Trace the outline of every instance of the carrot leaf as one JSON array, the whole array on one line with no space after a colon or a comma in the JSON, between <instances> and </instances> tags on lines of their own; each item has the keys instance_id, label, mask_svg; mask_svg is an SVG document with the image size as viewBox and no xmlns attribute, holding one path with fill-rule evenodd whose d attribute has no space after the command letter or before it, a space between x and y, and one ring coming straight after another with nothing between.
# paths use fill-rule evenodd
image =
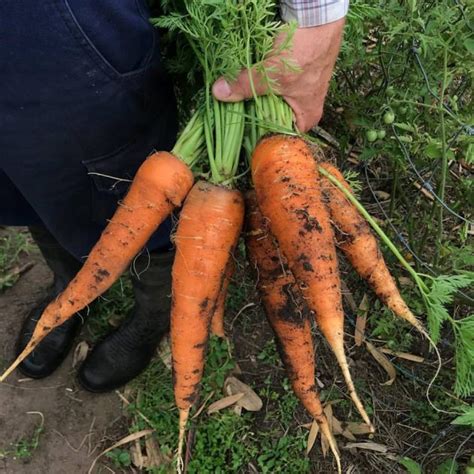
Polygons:
<instances>
[{"instance_id":1,"label":"carrot leaf","mask_svg":"<svg viewBox=\"0 0 474 474\"><path fill-rule=\"evenodd\" d=\"M474 429L474 406L470 406L468 407L463 407L462 409L464 413L463 413L450 422L452 423L451 424L457 425L468 426Z\"/></svg>"},{"instance_id":2,"label":"carrot leaf","mask_svg":"<svg viewBox=\"0 0 474 474\"><path fill-rule=\"evenodd\" d=\"M441 275L433 279L430 286L429 291L425 296L425 300L427 305L428 327L432 338L435 343L439 342L440 336L440 329L444 322L451 318L446 306L452 303L455 292L459 289L471 285L474 281L474 277L468 274L462 274L460 275Z\"/></svg>"}]
</instances>

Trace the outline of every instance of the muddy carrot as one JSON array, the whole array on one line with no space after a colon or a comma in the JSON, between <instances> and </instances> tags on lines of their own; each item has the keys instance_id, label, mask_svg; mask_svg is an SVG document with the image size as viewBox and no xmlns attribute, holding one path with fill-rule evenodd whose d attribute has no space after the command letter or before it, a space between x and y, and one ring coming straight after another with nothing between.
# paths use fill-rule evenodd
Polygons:
<instances>
[{"instance_id":1,"label":"muddy carrot","mask_svg":"<svg viewBox=\"0 0 474 474\"><path fill-rule=\"evenodd\" d=\"M81 269L63 292L47 306L37 324L30 341L18 357L0 378L0 383L29 355L45 336L76 313L84 308L107 290L122 274L159 226L175 208L180 206L193 184L194 180L191 167L202 152L204 141L202 119L197 113L191 120L177 141L172 153L166 152L157 152L148 157L139 168L127 193L101 235Z\"/></svg>"},{"instance_id":2,"label":"muddy carrot","mask_svg":"<svg viewBox=\"0 0 474 474\"><path fill-rule=\"evenodd\" d=\"M185 429L190 410L197 396L200 382L202 377L212 315L226 274L226 265L239 237L243 221L244 207L243 199L239 191L201 181L195 184L185 201L175 237L176 253L172 274L171 342L175 398L180 414L180 437L178 449L179 456L182 450Z\"/></svg>"},{"instance_id":3,"label":"muddy carrot","mask_svg":"<svg viewBox=\"0 0 474 474\"><path fill-rule=\"evenodd\" d=\"M338 449L322 407L315 381L315 363L313 342L311 332L310 313L302 298L294 277L289 269L285 259L280 253L275 241L268 227L268 222L259 210L254 192L249 192L246 196L246 242L248 254L252 265L256 270L257 278L257 285L264 304L266 316L275 334L280 352L295 393L305 408L318 424L322 433L327 439L338 466L338 472L341 472L340 459Z\"/></svg>"},{"instance_id":4,"label":"muddy carrot","mask_svg":"<svg viewBox=\"0 0 474 474\"><path fill-rule=\"evenodd\" d=\"M258 202L264 216L269 219L271 230L288 262L289 266L298 282L304 298L311 310L315 312L317 324L331 347L340 366L352 400L365 422L372 426L369 418L356 392L348 366L343 344L344 316L342 305L339 271L333 233L327 209L322 201L319 176L314 160L305 142L300 138L281 135L275 135L261 139L252 156L251 169Z\"/></svg>"},{"instance_id":5,"label":"muddy carrot","mask_svg":"<svg viewBox=\"0 0 474 474\"><path fill-rule=\"evenodd\" d=\"M406 320L421 332L426 333L421 323L413 314L405 303L385 262L377 241L365 219L347 199L342 192L325 177L321 175L321 183L324 200L329 211L335 230L336 245L341 249L359 275L367 281L381 301L399 317ZM328 163L319 163L321 167L332 175L351 192L351 188L337 168Z\"/></svg>"},{"instance_id":6,"label":"muddy carrot","mask_svg":"<svg viewBox=\"0 0 474 474\"><path fill-rule=\"evenodd\" d=\"M212 334L221 338L225 338L224 317L225 309L225 305L227 294L229 284L235 269L235 263L234 258L231 254L226 266L226 272L216 305L214 315L212 316L211 331Z\"/></svg>"}]
</instances>

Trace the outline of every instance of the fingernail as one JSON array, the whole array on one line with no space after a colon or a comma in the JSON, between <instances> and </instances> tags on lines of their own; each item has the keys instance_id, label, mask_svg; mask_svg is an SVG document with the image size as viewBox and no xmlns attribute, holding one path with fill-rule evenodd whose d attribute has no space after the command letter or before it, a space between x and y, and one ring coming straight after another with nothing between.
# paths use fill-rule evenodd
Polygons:
<instances>
[{"instance_id":1,"label":"fingernail","mask_svg":"<svg viewBox=\"0 0 474 474\"><path fill-rule=\"evenodd\" d=\"M225 99L229 97L231 95L232 91L230 86L227 81L223 79L218 79L220 80L216 81L213 87L213 92L214 96L218 99Z\"/></svg>"}]
</instances>

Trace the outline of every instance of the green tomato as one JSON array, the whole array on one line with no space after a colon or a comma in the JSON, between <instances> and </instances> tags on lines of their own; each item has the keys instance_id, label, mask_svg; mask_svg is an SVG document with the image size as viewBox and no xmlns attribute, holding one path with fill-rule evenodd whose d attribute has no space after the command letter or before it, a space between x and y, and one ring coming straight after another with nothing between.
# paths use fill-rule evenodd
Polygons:
<instances>
[{"instance_id":1,"label":"green tomato","mask_svg":"<svg viewBox=\"0 0 474 474\"><path fill-rule=\"evenodd\" d=\"M393 97L395 94L395 90L393 86L388 86L385 91L387 96L389 97Z\"/></svg>"},{"instance_id":2,"label":"green tomato","mask_svg":"<svg viewBox=\"0 0 474 474\"><path fill-rule=\"evenodd\" d=\"M395 114L393 113L394 112L390 110L384 113L383 120L385 124L391 124L393 123L395 119Z\"/></svg>"},{"instance_id":3,"label":"green tomato","mask_svg":"<svg viewBox=\"0 0 474 474\"><path fill-rule=\"evenodd\" d=\"M404 106L403 106L399 108L398 111L401 115L405 115L407 113L408 109L408 107Z\"/></svg>"},{"instance_id":4,"label":"green tomato","mask_svg":"<svg viewBox=\"0 0 474 474\"><path fill-rule=\"evenodd\" d=\"M371 129L366 132L366 137L369 142L373 142L377 140L378 135L376 130Z\"/></svg>"},{"instance_id":5,"label":"green tomato","mask_svg":"<svg viewBox=\"0 0 474 474\"><path fill-rule=\"evenodd\" d=\"M386 134L386 131L382 129L377 131L377 138L381 140L385 138Z\"/></svg>"}]
</instances>

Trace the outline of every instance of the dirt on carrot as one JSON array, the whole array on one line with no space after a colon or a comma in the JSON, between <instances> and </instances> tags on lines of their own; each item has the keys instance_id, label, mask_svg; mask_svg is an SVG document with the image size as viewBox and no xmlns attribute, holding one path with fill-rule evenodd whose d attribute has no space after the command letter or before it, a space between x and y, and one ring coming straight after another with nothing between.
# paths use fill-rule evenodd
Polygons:
<instances>
[{"instance_id":1,"label":"dirt on carrot","mask_svg":"<svg viewBox=\"0 0 474 474\"><path fill-rule=\"evenodd\" d=\"M420 321L416 318L405 303L385 262L378 243L367 222L354 206L348 201L342 192L325 177L321 175L321 184L323 196L336 230L336 244L343 252L359 275L367 281L381 301L386 305L399 317L406 320L421 332L426 333ZM327 162L318 164L334 177L350 191L350 187L339 170Z\"/></svg>"},{"instance_id":2,"label":"dirt on carrot","mask_svg":"<svg viewBox=\"0 0 474 474\"><path fill-rule=\"evenodd\" d=\"M341 368L352 400L366 423L371 425L370 420L355 390L344 351L343 335L344 315L342 305L340 279L333 231L330 222L329 214L322 200L319 174L314 160L304 140L299 138L280 135L274 135L261 140L253 153L251 167L258 203L265 217L269 219L269 226L287 260L290 268L298 282L303 296L311 310L315 312L317 322L319 327L332 349Z\"/></svg>"},{"instance_id":3,"label":"dirt on carrot","mask_svg":"<svg viewBox=\"0 0 474 474\"><path fill-rule=\"evenodd\" d=\"M314 349L311 330L311 314L303 299L294 277L287 265L286 260L280 253L274 238L268 227L268 223L258 208L255 193L249 192L246 196L246 242L250 261L258 276L257 285L263 301L267 318L275 334L280 355L289 376L294 392L303 405L317 422L331 449L336 460L339 472L341 472L340 460L337 444L332 433L322 407L315 380L315 364Z\"/></svg>"},{"instance_id":4,"label":"dirt on carrot","mask_svg":"<svg viewBox=\"0 0 474 474\"><path fill-rule=\"evenodd\" d=\"M189 412L198 394L199 385L202 377L211 321L222 285L226 275L226 265L239 237L243 222L244 204L240 191L200 181L192 189L185 202L175 237L176 256L172 272L171 348L172 352L175 399L180 412L180 445L177 452L181 452L185 427Z\"/></svg>"}]
</instances>

